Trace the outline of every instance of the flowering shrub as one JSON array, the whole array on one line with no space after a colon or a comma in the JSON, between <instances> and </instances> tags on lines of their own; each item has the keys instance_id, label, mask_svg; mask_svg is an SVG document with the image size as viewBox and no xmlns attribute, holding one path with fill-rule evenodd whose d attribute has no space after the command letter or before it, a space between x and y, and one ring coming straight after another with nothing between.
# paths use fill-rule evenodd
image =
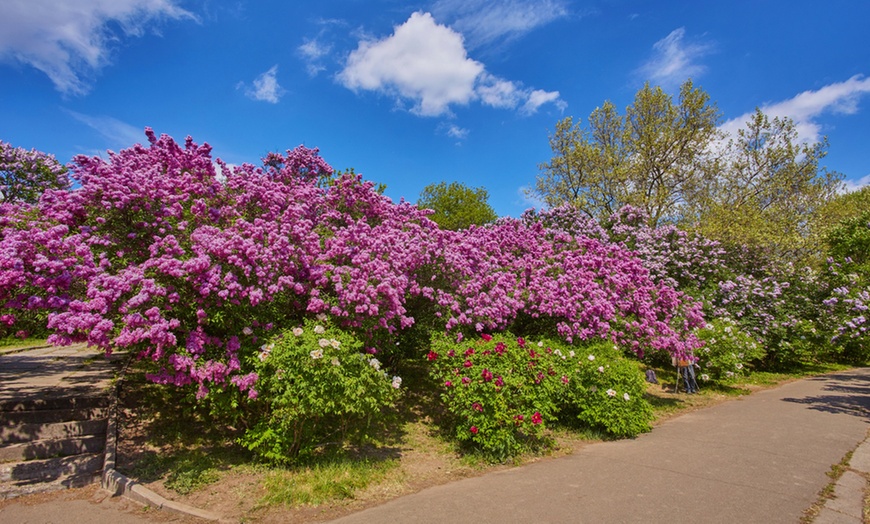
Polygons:
<instances>
[{"instance_id":1,"label":"flowering shrub","mask_svg":"<svg viewBox=\"0 0 870 524\"><path fill-rule=\"evenodd\" d=\"M870 360L870 324L868 320L870 308L870 211L866 211L861 215L844 221L836 228L830 232L827 239L830 254L822 279L829 291L822 304L821 324L826 328L830 343L834 346L839 358L849 362L863 364Z\"/></svg>"},{"instance_id":2,"label":"flowering shrub","mask_svg":"<svg viewBox=\"0 0 870 524\"><path fill-rule=\"evenodd\" d=\"M0 302L10 313L1 316L9 331L20 330L20 310L46 314L53 344L83 341L105 350L126 349L159 365L150 378L160 383L192 387L200 399L228 388L249 393L258 376L244 364L273 329L293 325L314 314L328 313L340 327L353 330L370 349L423 322L423 329L472 331L507 329L521 317L542 325L541 333L574 341L606 338L640 355L645 349L684 355L700 345L691 330L702 323L701 305L663 282L652 281L646 268L622 246L511 219L461 232L443 231L420 210L404 202L394 204L357 175L335 176L316 150L302 148L265 157L262 168L246 164L231 169L211 157L211 149L188 138L183 145L147 130L149 146L137 145L103 159L77 156L70 171L80 187L74 191L46 190L36 207L20 206L2 217L4 229L0 247ZM214 164L222 165L222 178L217 177Z\"/></svg>"},{"instance_id":3,"label":"flowering shrub","mask_svg":"<svg viewBox=\"0 0 870 524\"><path fill-rule=\"evenodd\" d=\"M605 343L592 344L581 349L553 340L539 340L534 343L505 333L456 342L443 336L434 342L427 358L431 364L431 374L442 386L442 399L454 418L456 438L461 442L471 445L491 459L503 460L520 452L544 443L544 427L556 421L568 422L576 416L583 423L621 437L632 436L648 430L653 411L644 397L645 385L637 364L624 359L614 350L604 351Z\"/></svg>"},{"instance_id":4,"label":"flowering shrub","mask_svg":"<svg viewBox=\"0 0 870 524\"><path fill-rule=\"evenodd\" d=\"M563 408L565 413L575 415L581 424L604 431L615 437L633 437L650 430L653 417L652 407L645 398L646 382L637 362L623 358L620 351L609 344L600 342L583 348L563 399Z\"/></svg>"},{"instance_id":5,"label":"flowering shrub","mask_svg":"<svg viewBox=\"0 0 870 524\"><path fill-rule=\"evenodd\" d=\"M653 280L698 296L698 292L718 280L721 272L722 258L726 251L716 242L681 230L669 223L652 228L648 224L648 218L644 210L630 206L625 206L600 223L572 206L565 205L537 214L528 212L523 218L527 221L541 221L548 227L575 235L598 239L603 242L618 244L632 251L641 261Z\"/></svg>"},{"instance_id":6,"label":"flowering shrub","mask_svg":"<svg viewBox=\"0 0 870 524\"><path fill-rule=\"evenodd\" d=\"M434 340L427 358L431 364L431 374L442 387L442 398L447 409L454 417L456 438L459 442L471 445L492 460L501 461L543 443L543 430L546 423L554 421L556 414L555 393L562 376L552 368L553 360L542 348L506 333L492 336L487 335L464 342L454 342L445 335Z\"/></svg>"},{"instance_id":7,"label":"flowering shrub","mask_svg":"<svg viewBox=\"0 0 870 524\"><path fill-rule=\"evenodd\" d=\"M400 391L401 377L388 375L376 357L364 352L363 343L349 332L337 328L329 322L306 320L301 326L281 332L267 340L251 358L251 366L259 377L251 403L257 422L241 439L242 444L264 459L278 463L289 463L312 453L326 443L363 439L376 423L383 420L385 410L393 405Z\"/></svg>"},{"instance_id":8,"label":"flowering shrub","mask_svg":"<svg viewBox=\"0 0 870 524\"><path fill-rule=\"evenodd\" d=\"M544 325L553 325L553 331L541 333L547 336L558 336L570 342L599 338L609 339L640 355L646 350L659 350L674 354L688 353L699 345L691 330L703 322L700 304L665 284L653 282L640 261L620 246L606 244L594 238L576 237L567 233L546 229L542 223L526 224L520 221L505 219L490 227L471 228L455 238L454 247L447 251L447 259L441 266L448 279L453 279L456 294L443 302L449 308L447 327L474 325L477 331L506 329L522 314Z\"/></svg>"},{"instance_id":9,"label":"flowering shrub","mask_svg":"<svg viewBox=\"0 0 870 524\"><path fill-rule=\"evenodd\" d=\"M56 160L53 156L34 150L29 151L0 140L0 202L7 203L23 202L32 204L36 203L43 192L49 189L68 189L70 184L66 168Z\"/></svg>"},{"instance_id":10,"label":"flowering shrub","mask_svg":"<svg viewBox=\"0 0 870 524\"><path fill-rule=\"evenodd\" d=\"M766 355L762 345L741 329L737 323L727 318L713 320L703 328L699 330L699 337L705 341L705 346L695 353L701 370L696 373L699 382L711 381L725 382L740 376L748 374L753 363L761 360Z\"/></svg>"}]
</instances>

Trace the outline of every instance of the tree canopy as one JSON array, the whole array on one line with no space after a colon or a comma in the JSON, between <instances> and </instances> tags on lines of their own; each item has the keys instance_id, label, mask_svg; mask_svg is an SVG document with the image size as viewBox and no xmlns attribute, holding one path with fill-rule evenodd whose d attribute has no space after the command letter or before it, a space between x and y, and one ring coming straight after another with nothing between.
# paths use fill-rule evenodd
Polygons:
<instances>
[{"instance_id":1,"label":"tree canopy","mask_svg":"<svg viewBox=\"0 0 870 524\"><path fill-rule=\"evenodd\" d=\"M488 192L484 187L472 188L458 182L442 183L428 185L422 191L417 203L419 208L431 209L435 212L429 217L444 229L453 230L465 229L473 224L478 225L494 222L498 217L488 202Z\"/></svg>"},{"instance_id":2,"label":"tree canopy","mask_svg":"<svg viewBox=\"0 0 870 524\"><path fill-rule=\"evenodd\" d=\"M532 194L552 208L567 203L600 221L627 204L645 211L651 228L663 223L673 223L722 242L767 250L777 259L817 260L823 249L823 239L824 207L837 196L842 176L819 165L828 148L827 139L812 144L800 140L794 123L788 118L770 118L758 109L735 136L728 139L718 126L719 112L707 93L689 80L682 85L676 100L659 88L645 84L621 116L610 101L592 111L585 126L569 117L559 121L549 140L554 157L542 165Z\"/></svg>"},{"instance_id":3,"label":"tree canopy","mask_svg":"<svg viewBox=\"0 0 870 524\"><path fill-rule=\"evenodd\" d=\"M704 153L709 145L717 136L718 111L704 91L688 81L681 86L678 102L660 88L646 84L636 95L633 102L621 116L609 100L590 114L587 127L569 117L558 122L550 141L554 156L549 163L543 164L532 193L552 208L567 202L595 218L606 218L623 206L630 205L643 209L649 217L651 227L662 221L675 221L680 218L683 208L695 195L709 170L710 159Z\"/></svg>"}]
</instances>

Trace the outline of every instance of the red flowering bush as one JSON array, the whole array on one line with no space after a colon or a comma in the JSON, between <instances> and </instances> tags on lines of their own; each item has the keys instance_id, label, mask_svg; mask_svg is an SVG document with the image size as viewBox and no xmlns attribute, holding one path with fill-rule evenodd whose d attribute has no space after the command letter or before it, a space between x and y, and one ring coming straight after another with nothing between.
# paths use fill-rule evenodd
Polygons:
<instances>
[{"instance_id":1,"label":"red flowering bush","mask_svg":"<svg viewBox=\"0 0 870 524\"><path fill-rule=\"evenodd\" d=\"M453 418L456 438L492 460L503 461L524 451L546 444L545 426L557 422L571 423L577 418L581 423L619 437L633 436L650 429L652 409L644 398L645 384L637 364L620 357L617 351L600 342L578 348L555 340L539 340L533 343L504 333L457 341L442 337L433 342L432 350L427 356L433 377L442 387L441 397Z\"/></svg>"},{"instance_id":2,"label":"red flowering bush","mask_svg":"<svg viewBox=\"0 0 870 524\"><path fill-rule=\"evenodd\" d=\"M432 351L428 356L433 377L442 385L442 398L455 423L455 435L459 442L468 444L492 460L503 461L524 451L540 446L543 442L545 422L553 422L556 412L555 395L559 378L551 367L552 359L539 348L506 333L458 342L444 336L433 341Z\"/></svg>"}]
</instances>

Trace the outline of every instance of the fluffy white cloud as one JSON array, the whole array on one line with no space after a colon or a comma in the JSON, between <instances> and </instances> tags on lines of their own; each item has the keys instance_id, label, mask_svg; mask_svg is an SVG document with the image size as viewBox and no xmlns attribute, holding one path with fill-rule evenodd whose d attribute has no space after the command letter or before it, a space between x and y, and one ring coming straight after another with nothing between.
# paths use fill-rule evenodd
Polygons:
<instances>
[{"instance_id":1,"label":"fluffy white cloud","mask_svg":"<svg viewBox=\"0 0 870 524\"><path fill-rule=\"evenodd\" d=\"M253 100L269 102L275 104L286 91L279 85L276 78L278 66L274 65L272 68L258 76L253 82L253 87L245 87L245 94Z\"/></svg>"},{"instance_id":2,"label":"fluffy white cloud","mask_svg":"<svg viewBox=\"0 0 870 524\"><path fill-rule=\"evenodd\" d=\"M518 106L523 98L523 92L515 82L504 80L488 74L483 74L479 80L476 91L482 102L486 105L498 108L508 108L512 109Z\"/></svg>"},{"instance_id":3,"label":"fluffy white cloud","mask_svg":"<svg viewBox=\"0 0 870 524\"><path fill-rule=\"evenodd\" d=\"M118 37L109 27L117 24L125 36L141 36L149 25L161 19L197 19L193 14L177 6L174 0L5 0L0 3L0 59L27 64L45 73L61 93L78 95L86 93L89 88L88 77L110 62L110 44Z\"/></svg>"},{"instance_id":4,"label":"fluffy white cloud","mask_svg":"<svg viewBox=\"0 0 870 524\"><path fill-rule=\"evenodd\" d=\"M554 103L560 110L564 110L567 106L564 101L560 101L560 96L558 91L550 92L539 90L534 90L528 93L527 99L521 110L522 113L527 114L532 114L536 112L538 108L547 103Z\"/></svg>"},{"instance_id":5,"label":"fluffy white cloud","mask_svg":"<svg viewBox=\"0 0 870 524\"><path fill-rule=\"evenodd\" d=\"M870 91L870 78L864 78L860 75L856 75L843 82L830 84L814 91L805 91L787 100L763 105L760 109L770 117L788 117L794 121L801 141L816 142L821 138L821 126L817 121L818 117L828 112L843 114L853 114L857 112L859 99ZM752 113L747 113L722 124L721 129L733 135L751 118Z\"/></svg>"},{"instance_id":6,"label":"fluffy white cloud","mask_svg":"<svg viewBox=\"0 0 870 524\"><path fill-rule=\"evenodd\" d=\"M533 113L545 102L561 103L558 92L537 91L522 87L519 83L499 78L486 72L484 65L468 57L462 36L452 29L437 23L430 13L416 12L403 24L396 27L392 35L380 40L365 40L350 54L345 68L338 76L338 80L348 89L376 91L396 97L399 101L410 100L413 104L411 111L422 116L438 116L450 113L450 106L455 104L464 105L476 100L493 107L514 109L520 107L523 113Z\"/></svg>"},{"instance_id":7,"label":"fluffy white cloud","mask_svg":"<svg viewBox=\"0 0 870 524\"><path fill-rule=\"evenodd\" d=\"M437 0L433 6L432 10L439 20L447 20L453 28L463 34L472 48L500 41L515 39L537 28L567 15L568 11L563 0L503 0L495 3L490 0Z\"/></svg>"},{"instance_id":8,"label":"fluffy white cloud","mask_svg":"<svg viewBox=\"0 0 870 524\"><path fill-rule=\"evenodd\" d=\"M460 141L466 139L469 133L469 130L452 124L447 128L447 135Z\"/></svg>"},{"instance_id":9,"label":"fluffy white cloud","mask_svg":"<svg viewBox=\"0 0 870 524\"><path fill-rule=\"evenodd\" d=\"M437 24L429 13L416 12L402 25L396 27L393 35L382 40L360 42L359 47L350 54L345 68L338 77L342 84L351 89L362 89L389 92L415 101L414 112L426 116L435 116L447 113L451 104L467 104L474 96L475 79L484 71L483 65L467 57L461 35L442 25Z\"/></svg>"},{"instance_id":10,"label":"fluffy white cloud","mask_svg":"<svg viewBox=\"0 0 870 524\"><path fill-rule=\"evenodd\" d=\"M705 67L698 63L699 59L711 51L712 47L708 44L686 42L684 27L676 29L653 45L653 55L639 70L644 79L667 88L678 85L691 77L695 77L705 72Z\"/></svg>"}]
</instances>

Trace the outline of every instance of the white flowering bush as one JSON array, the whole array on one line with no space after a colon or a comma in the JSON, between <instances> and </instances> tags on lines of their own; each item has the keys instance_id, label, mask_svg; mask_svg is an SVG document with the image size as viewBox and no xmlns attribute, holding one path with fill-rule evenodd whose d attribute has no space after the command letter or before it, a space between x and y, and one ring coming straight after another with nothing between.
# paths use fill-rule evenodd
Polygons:
<instances>
[{"instance_id":1,"label":"white flowering bush","mask_svg":"<svg viewBox=\"0 0 870 524\"><path fill-rule=\"evenodd\" d=\"M253 400L257 423L245 433L240 442L266 461L289 464L310 455L326 444L365 440L373 429L378 427L400 393L401 377L389 375L375 355L364 352L363 343L351 333L334 327L322 317L316 320L307 320L303 325L283 332L262 345L251 363L259 378L255 386L256 394Z\"/></svg>"},{"instance_id":2,"label":"white flowering bush","mask_svg":"<svg viewBox=\"0 0 870 524\"><path fill-rule=\"evenodd\" d=\"M705 342L705 346L696 352L700 369L696 374L700 383L709 381L728 382L740 376L748 374L753 363L761 360L766 355L763 346L744 331L733 321L727 318L720 318L713 321L698 331L698 337Z\"/></svg>"},{"instance_id":3,"label":"white flowering bush","mask_svg":"<svg viewBox=\"0 0 870 524\"><path fill-rule=\"evenodd\" d=\"M644 396L646 385L643 374L637 362L623 357L620 351L607 342L600 342L576 351L583 352L584 358L579 359L563 398L562 414L573 414L582 425L603 431L612 436L623 438L632 437L650 430L653 417L652 407Z\"/></svg>"}]
</instances>

